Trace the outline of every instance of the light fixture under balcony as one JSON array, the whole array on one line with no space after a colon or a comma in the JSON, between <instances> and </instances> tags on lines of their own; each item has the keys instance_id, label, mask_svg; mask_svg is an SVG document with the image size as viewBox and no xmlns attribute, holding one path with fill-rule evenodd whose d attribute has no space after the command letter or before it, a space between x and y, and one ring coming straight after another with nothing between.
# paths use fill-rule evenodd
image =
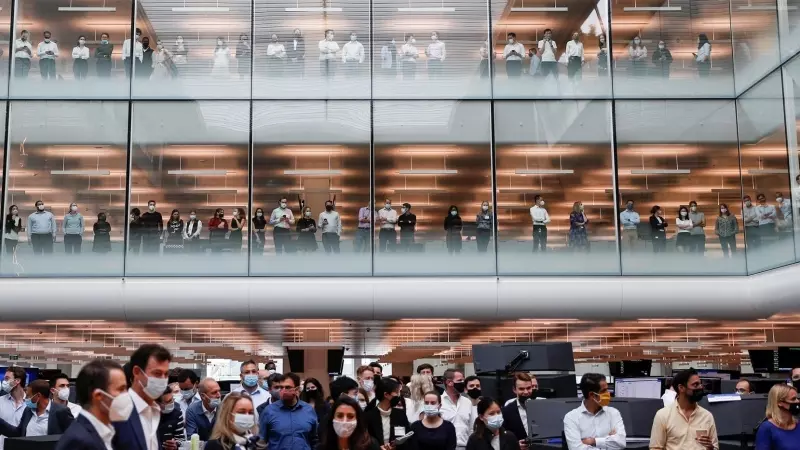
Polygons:
<instances>
[{"instance_id":1,"label":"light fixture under balcony","mask_svg":"<svg viewBox=\"0 0 800 450\"><path fill-rule=\"evenodd\" d=\"M284 175L309 176L337 176L343 174L343 170L337 169L289 169L283 171Z\"/></svg>"},{"instance_id":2,"label":"light fixture under balcony","mask_svg":"<svg viewBox=\"0 0 800 450\"><path fill-rule=\"evenodd\" d=\"M634 1L634 7L624 7L622 11L629 12L671 12L680 11L683 9L679 6L670 6L669 0L666 1L666 6L638 6L636 1Z\"/></svg>"},{"instance_id":3,"label":"light fixture under balcony","mask_svg":"<svg viewBox=\"0 0 800 450\"><path fill-rule=\"evenodd\" d=\"M440 6L436 7L430 6L421 7L417 6L412 6L411 1L409 0L408 6L404 7L398 7L398 12L409 12L432 13L445 13L454 12L457 10L453 7L445 7L443 0L441 1Z\"/></svg>"},{"instance_id":4,"label":"light fixture under balcony","mask_svg":"<svg viewBox=\"0 0 800 450\"><path fill-rule=\"evenodd\" d=\"M116 7L77 7L69 6L67 7L59 7L57 11L66 12L116 12Z\"/></svg>"},{"instance_id":5,"label":"light fixture under balcony","mask_svg":"<svg viewBox=\"0 0 800 450\"><path fill-rule=\"evenodd\" d=\"M459 170L451 169L406 169L402 170L398 170L397 173L400 175L446 175L457 174Z\"/></svg>"},{"instance_id":6,"label":"light fixture under balcony","mask_svg":"<svg viewBox=\"0 0 800 450\"><path fill-rule=\"evenodd\" d=\"M226 176L229 172L228 170L206 169L187 169L185 170L181 169L179 170L168 170L168 175L183 175L206 176Z\"/></svg>"},{"instance_id":7,"label":"light fixture under balcony","mask_svg":"<svg viewBox=\"0 0 800 450\"><path fill-rule=\"evenodd\" d=\"M523 0L520 7L512 7L509 11L516 12L568 12L568 7L564 6L558 6L556 1L553 6L530 6L526 7Z\"/></svg>"},{"instance_id":8,"label":"light fixture under balcony","mask_svg":"<svg viewBox=\"0 0 800 450\"><path fill-rule=\"evenodd\" d=\"M684 174L690 174L692 170L688 169L632 169L631 172L632 175L661 175Z\"/></svg>"},{"instance_id":9,"label":"light fixture under balcony","mask_svg":"<svg viewBox=\"0 0 800 450\"><path fill-rule=\"evenodd\" d=\"M51 170L50 173L52 175L71 175L94 176L110 176L110 170Z\"/></svg>"},{"instance_id":10,"label":"light fixture under balcony","mask_svg":"<svg viewBox=\"0 0 800 450\"><path fill-rule=\"evenodd\" d=\"M173 7L171 12L179 12L196 13L194 12L210 13L229 12L231 8L227 7L219 7L219 1L216 2L216 6L186 6L185 0L182 7Z\"/></svg>"},{"instance_id":11,"label":"light fixture under balcony","mask_svg":"<svg viewBox=\"0 0 800 450\"><path fill-rule=\"evenodd\" d=\"M779 174L787 174L789 169L748 169L747 172L748 175L758 175Z\"/></svg>"},{"instance_id":12,"label":"light fixture under balcony","mask_svg":"<svg viewBox=\"0 0 800 450\"><path fill-rule=\"evenodd\" d=\"M288 7L284 9L287 12L326 12L324 13L331 12L342 12L342 8L338 7Z\"/></svg>"},{"instance_id":13,"label":"light fixture under balcony","mask_svg":"<svg viewBox=\"0 0 800 450\"><path fill-rule=\"evenodd\" d=\"M514 174L521 175L550 175L573 174L575 171L571 169L516 169Z\"/></svg>"}]
</instances>

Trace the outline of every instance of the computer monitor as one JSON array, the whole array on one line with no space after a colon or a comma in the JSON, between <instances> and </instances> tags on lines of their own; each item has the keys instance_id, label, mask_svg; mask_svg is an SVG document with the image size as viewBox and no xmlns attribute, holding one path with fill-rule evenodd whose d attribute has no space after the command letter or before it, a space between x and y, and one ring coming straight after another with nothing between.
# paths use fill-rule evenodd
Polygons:
<instances>
[{"instance_id":1,"label":"computer monitor","mask_svg":"<svg viewBox=\"0 0 800 450\"><path fill-rule=\"evenodd\" d=\"M627 398L641 398L658 399L661 397L662 381L657 378L617 378L614 387L614 393L616 397Z\"/></svg>"}]
</instances>

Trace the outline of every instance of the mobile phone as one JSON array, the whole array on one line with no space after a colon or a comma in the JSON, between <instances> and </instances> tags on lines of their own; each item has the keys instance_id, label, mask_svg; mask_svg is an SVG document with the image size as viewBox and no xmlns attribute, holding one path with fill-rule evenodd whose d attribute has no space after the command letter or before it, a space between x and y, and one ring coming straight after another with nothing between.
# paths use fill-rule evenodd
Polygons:
<instances>
[{"instance_id":1,"label":"mobile phone","mask_svg":"<svg viewBox=\"0 0 800 450\"><path fill-rule=\"evenodd\" d=\"M708 434L708 430L702 430L698 429L697 431L696 429L696 436L697 438L701 437L709 435Z\"/></svg>"},{"instance_id":2,"label":"mobile phone","mask_svg":"<svg viewBox=\"0 0 800 450\"><path fill-rule=\"evenodd\" d=\"M393 442L397 445L401 445L405 443L407 441L414 435L414 431L411 431L406 434L398 438Z\"/></svg>"}]
</instances>

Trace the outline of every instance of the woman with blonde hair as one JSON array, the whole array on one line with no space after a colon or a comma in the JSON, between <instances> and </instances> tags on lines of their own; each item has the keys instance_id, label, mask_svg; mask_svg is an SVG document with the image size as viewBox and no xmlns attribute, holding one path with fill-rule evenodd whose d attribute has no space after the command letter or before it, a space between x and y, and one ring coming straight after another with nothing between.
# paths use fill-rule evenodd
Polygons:
<instances>
[{"instance_id":1,"label":"woman with blonde hair","mask_svg":"<svg viewBox=\"0 0 800 450\"><path fill-rule=\"evenodd\" d=\"M426 375L415 374L411 377L409 385L410 393L410 400L407 404L407 416L410 424L419 420L422 413L424 406L425 394L434 390L434 386L431 377Z\"/></svg>"},{"instance_id":2,"label":"woman with blonde hair","mask_svg":"<svg viewBox=\"0 0 800 450\"><path fill-rule=\"evenodd\" d=\"M759 427L756 434L755 443L756 450L784 450L797 449L800 441L800 429L794 416L800 414L800 401L797 396L797 391L793 386L782 384L776 384L769 390L766 412L766 419Z\"/></svg>"},{"instance_id":3,"label":"woman with blonde hair","mask_svg":"<svg viewBox=\"0 0 800 450\"><path fill-rule=\"evenodd\" d=\"M258 436L258 426L255 420L255 411L251 397L247 393L232 392L226 396L218 411L216 422L212 431L211 438L205 446L205 450L241 450L252 448L248 444L252 436ZM265 446L256 448L267 448Z\"/></svg>"}]
</instances>

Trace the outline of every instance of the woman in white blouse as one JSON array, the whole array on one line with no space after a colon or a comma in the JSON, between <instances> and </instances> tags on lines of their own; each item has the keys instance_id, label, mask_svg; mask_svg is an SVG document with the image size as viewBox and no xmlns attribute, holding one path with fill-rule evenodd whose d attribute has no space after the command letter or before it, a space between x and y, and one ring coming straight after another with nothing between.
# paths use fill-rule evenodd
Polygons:
<instances>
[{"instance_id":1,"label":"woman in white blouse","mask_svg":"<svg viewBox=\"0 0 800 450\"><path fill-rule=\"evenodd\" d=\"M698 75L703 78L708 77L710 69L710 61L711 45L706 34L702 33L698 35L697 45L698 43L698 49L697 53L694 53L698 70Z\"/></svg>"},{"instance_id":2,"label":"woman in white blouse","mask_svg":"<svg viewBox=\"0 0 800 450\"><path fill-rule=\"evenodd\" d=\"M628 49L631 62L632 71L633 75L638 77L646 75L647 65L646 67L647 57L647 49L641 41L640 37L636 35Z\"/></svg>"},{"instance_id":3,"label":"woman in white blouse","mask_svg":"<svg viewBox=\"0 0 800 450\"><path fill-rule=\"evenodd\" d=\"M676 219L677 230L676 241L676 248L685 253L690 252L691 242L690 231L694 226L691 219L689 217L689 209L685 206L681 206Z\"/></svg>"},{"instance_id":4,"label":"woman in white blouse","mask_svg":"<svg viewBox=\"0 0 800 450\"><path fill-rule=\"evenodd\" d=\"M88 73L88 60L90 56L89 48L85 46L86 40L85 36L81 35L78 40L77 46L73 48L72 54L73 62L73 73L76 80L85 80Z\"/></svg>"},{"instance_id":5,"label":"woman in white blouse","mask_svg":"<svg viewBox=\"0 0 800 450\"><path fill-rule=\"evenodd\" d=\"M202 230L202 222L198 219L196 210L192 210L189 216L189 220L184 224L183 233L184 245L188 252L197 252L201 251L200 240L200 234Z\"/></svg>"}]
</instances>

